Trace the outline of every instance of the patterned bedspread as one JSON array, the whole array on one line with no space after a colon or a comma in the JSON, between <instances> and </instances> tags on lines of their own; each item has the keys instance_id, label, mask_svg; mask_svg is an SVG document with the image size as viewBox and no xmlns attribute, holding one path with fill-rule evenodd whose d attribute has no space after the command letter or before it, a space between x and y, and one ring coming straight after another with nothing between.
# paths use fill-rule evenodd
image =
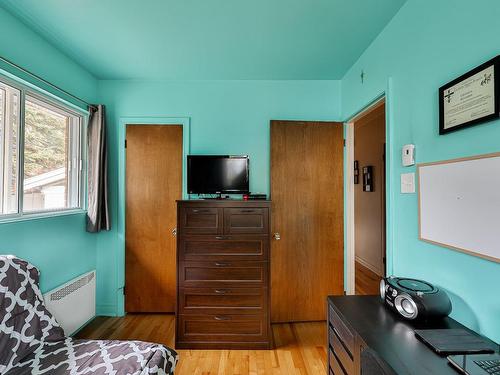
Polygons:
<instances>
[{"instance_id":1,"label":"patterned bedspread","mask_svg":"<svg viewBox=\"0 0 500 375\"><path fill-rule=\"evenodd\" d=\"M79 340L65 337L62 329L44 305L42 295L39 288L39 271L32 265L16 257L0 255L0 374L12 375L27 374L76 374L109 374L114 375L173 374L177 360L176 352L162 345L137 341Z\"/></svg>"}]
</instances>

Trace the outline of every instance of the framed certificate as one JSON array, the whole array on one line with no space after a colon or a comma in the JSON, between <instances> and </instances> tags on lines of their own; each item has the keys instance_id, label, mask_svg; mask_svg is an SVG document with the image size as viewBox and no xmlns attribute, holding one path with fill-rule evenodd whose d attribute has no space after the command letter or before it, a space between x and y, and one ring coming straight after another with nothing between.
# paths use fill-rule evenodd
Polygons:
<instances>
[{"instance_id":1,"label":"framed certificate","mask_svg":"<svg viewBox=\"0 0 500 375\"><path fill-rule=\"evenodd\" d=\"M499 118L499 99L500 75L500 64L499 55L493 59L485 63L443 86L439 90L439 133L444 134L470 126L493 120Z\"/></svg>"}]
</instances>

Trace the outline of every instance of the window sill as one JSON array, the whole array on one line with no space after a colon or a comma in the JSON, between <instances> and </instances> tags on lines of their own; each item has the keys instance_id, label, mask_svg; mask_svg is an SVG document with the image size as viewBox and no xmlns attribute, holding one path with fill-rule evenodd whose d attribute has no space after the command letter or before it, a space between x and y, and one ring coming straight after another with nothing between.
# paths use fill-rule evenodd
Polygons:
<instances>
[{"instance_id":1,"label":"window sill","mask_svg":"<svg viewBox=\"0 0 500 375\"><path fill-rule=\"evenodd\" d=\"M20 215L19 214L11 215L6 215L3 217L0 216L0 224L19 222L26 221L30 221L50 218L62 216L86 214L87 211L83 209L70 209L66 210L43 212L38 212L28 213Z\"/></svg>"}]
</instances>

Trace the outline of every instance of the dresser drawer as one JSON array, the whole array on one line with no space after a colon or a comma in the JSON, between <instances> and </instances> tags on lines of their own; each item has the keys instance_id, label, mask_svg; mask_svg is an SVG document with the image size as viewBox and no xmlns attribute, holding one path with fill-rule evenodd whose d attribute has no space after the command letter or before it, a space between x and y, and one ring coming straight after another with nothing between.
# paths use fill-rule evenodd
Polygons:
<instances>
[{"instance_id":1,"label":"dresser drawer","mask_svg":"<svg viewBox=\"0 0 500 375\"><path fill-rule=\"evenodd\" d=\"M187 342L191 343L202 342L224 342L228 343L237 342L259 342L268 340L268 332L267 319L266 315L260 314L253 315L223 314L187 315L179 314L178 319L178 335L177 340L180 342Z\"/></svg>"},{"instance_id":2,"label":"dresser drawer","mask_svg":"<svg viewBox=\"0 0 500 375\"><path fill-rule=\"evenodd\" d=\"M256 235L213 235L209 236L203 235L195 235L191 236L186 236L178 238L179 244L179 256L180 260L193 261L220 260L252 260L261 261L268 260L269 256L268 252L269 246L269 240L268 236Z\"/></svg>"},{"instance_id":3,"label":"dresser drawer","mask_svg":"<svg viewBox=\"0 0 500 375\"><path fill-rule=\"evenodd\" d=\"M179 264L178 277L180 287L263 287L267 285L268 275L268 262L230 261L220 260L222 261L202 262L182 262Z\"/></svg>"},{"instance_id":4,"label":"dresser drawer","mask_svg":"<svg viewBox=\"0 0 500 375\"><path fill-rule=\"evenodd\" d=\"M354 351L354 335L351 331L341 319L335 311L333 307L329 305L329 320L330 324L334 327L337 334L340 339L345 346L351 356Z\"/></svg>"},{"instance_id":5,"label":"dresser drawer","mask_svg":"<svg viewBox=\"0 0 500 375\"><path fill-rule=\"evenodd\" d=\"M348 352L343 344L337 335L331 327L329 327L329 341L332 347L334 354L338 359L341 366L347 374L352 374L354 369L354 362L352 356Z\"/></svg>"},{"instance_id":6,"label":"dresser drawer","mask_svg":"<svg viewBox=\"0 0 500 375\"><path fill-rule=\"evenodd\" d=\"M180 235L189 234L223 234L223 208L207 207L193 207L187 206L180 208L179 217L179 226L178 230Z\"/></svg>"},{"instance_id":7,"label":"dresser drawer","mask_svg":"<svg viewBox=\"0 0 500 375\"><path fill-rule=\"evenodd\" d=\"M329 373L335 375L347 375L339 363L335 355L331 349L329 349L329 362L330 366Z\"/></svg>"},{"instance_id":8,"label":"dresser drawer","mask_svg":"<svg viewBox=\"0 0 500 375\"><path fill-rule=\"evenodd\" d=\"M266 288L232 288L179 288L179 305L178 309L180 314L198 314L202 313L225 314L257 314L264 313L267 309L268 292Z\"/></svg>"},{"instance_id":9,"label":"dresser drawer","mask_svg":"<svg viewBox=\"0 0 500 375\"><path fill-rule=\"evenodd\" d=\"M269 220L269 215L268 208L255 208L250 207L246 208L224 208L224 234L268 234L269 230L268 226Z\"/></svg>"}]
</instances>

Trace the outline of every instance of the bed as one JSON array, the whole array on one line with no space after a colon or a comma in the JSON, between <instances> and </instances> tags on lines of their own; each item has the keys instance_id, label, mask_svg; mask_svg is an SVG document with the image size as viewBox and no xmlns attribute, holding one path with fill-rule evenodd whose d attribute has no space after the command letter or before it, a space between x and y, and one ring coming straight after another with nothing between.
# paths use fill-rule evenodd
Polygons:
<instances>
[{"instance_id":1,"label":"bed","mask_svg":"<svg viewBox=\"0 0 500 375\"><path fill-rule=\"evenodd\" d=\"M13 256L0 255L0 374L10 375L29 374L40 374L63 375L70 374L112 374L116 375L173 374L178 358L175 351L163 345L138 341L98 340L84 340L65 337L64 332L52 315L45 307L39 285L39 270L28 262Z\"/></svg>"}]
</instances>

